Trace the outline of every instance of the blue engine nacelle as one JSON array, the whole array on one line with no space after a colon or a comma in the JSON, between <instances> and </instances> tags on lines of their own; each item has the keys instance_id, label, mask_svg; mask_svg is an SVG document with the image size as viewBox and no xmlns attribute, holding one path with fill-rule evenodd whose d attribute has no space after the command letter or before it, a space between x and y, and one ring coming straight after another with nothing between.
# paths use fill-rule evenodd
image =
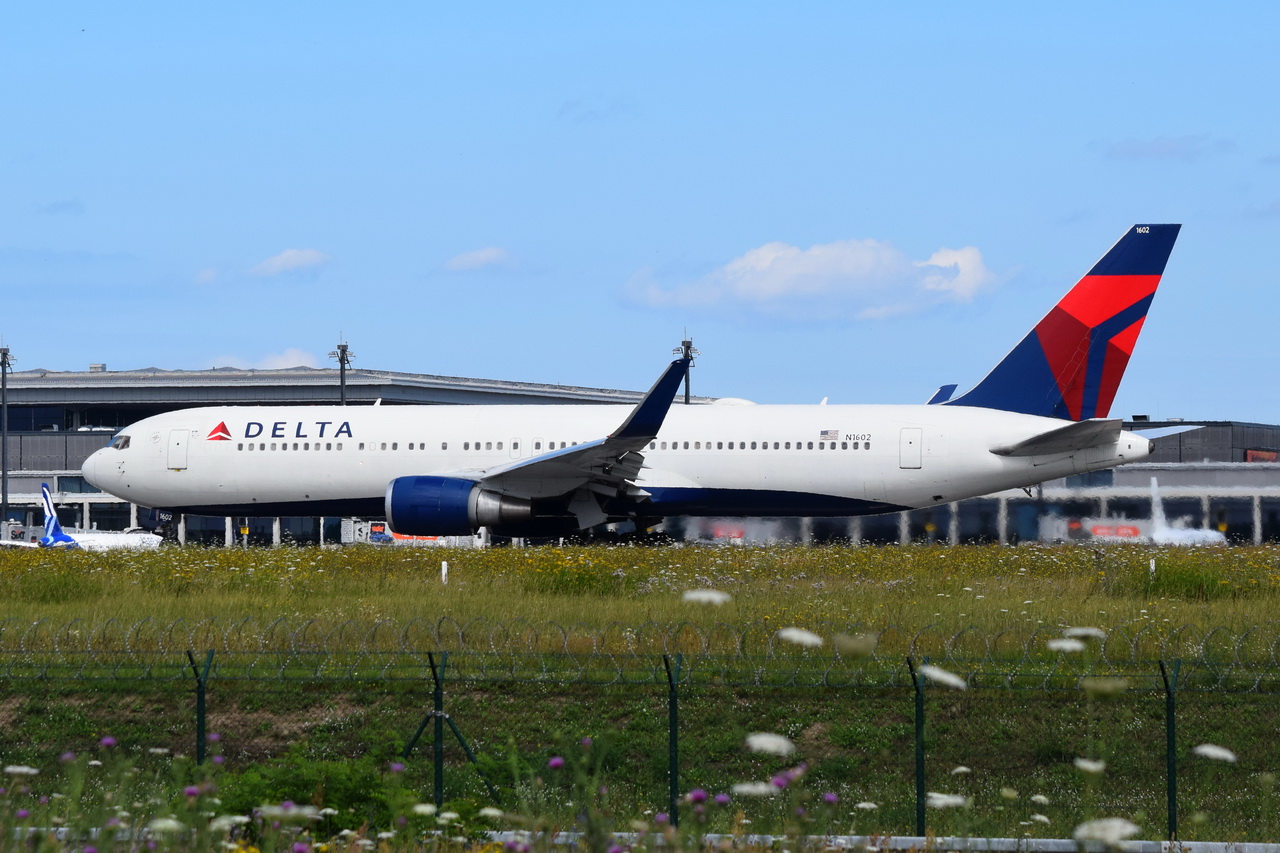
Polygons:
<instances>
[{"instance_id":1,"label":"blue engine nacelle","mask_svg":"<svg viewBox=\"0 0 1280 853\"><path fill-rule=\"evenodd\" d=\"M385 499L386 518L391 529L397 534L425 536L470 535L480 528L526 523L534 519L532 503L529 499L516 498L485 490L475 481L459 478L428 476L411 476L394 479L388 486Z\"/></svg>"}]
</instances>

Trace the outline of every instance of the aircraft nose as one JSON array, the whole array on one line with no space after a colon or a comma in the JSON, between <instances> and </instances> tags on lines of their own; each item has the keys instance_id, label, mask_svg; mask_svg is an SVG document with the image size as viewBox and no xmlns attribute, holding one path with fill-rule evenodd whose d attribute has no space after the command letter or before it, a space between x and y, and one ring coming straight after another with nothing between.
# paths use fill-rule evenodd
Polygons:
<instances>
[{"instance_id":1,"label":"aircraft nose","mask_svg":"<svg viewBox=\"0 0 1280 853\"><path fill-rule=\"evenodd\" d=\"M103 489L106 462L103 457L107 449L99 449L90 455L84 462L82 466L82 474L87 482L99 489Z\"/></svg>"}]
</instances>

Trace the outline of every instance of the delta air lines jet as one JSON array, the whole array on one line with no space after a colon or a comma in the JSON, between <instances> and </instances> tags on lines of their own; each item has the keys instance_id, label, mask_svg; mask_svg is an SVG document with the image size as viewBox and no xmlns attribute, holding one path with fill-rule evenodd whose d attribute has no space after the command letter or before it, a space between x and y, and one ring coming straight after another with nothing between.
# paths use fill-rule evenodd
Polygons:
<instances>
[{"instance_id":1,"label":"delta air lines jet","mask_svg":"<svg viewBox=\"0 0 1280 853\"><path fill-rule=\"evenodd\" d=\"M1107 415L1179 230L1179 225L1135 225L979 384L954 399L949 385L925 405L670 405L690 362L674 360L635 409L614 405L521 405L324 407L300 406L194 408L149 417L125 429L84 463L84 476L96 487L135 504L193 514L225 516L335 515L385 518L394 532L409 535L464 535L485 527L502 536L560 535L628 519L642 529L670 516L852 516L926 507L1143 459L1153 451L1150 439L1124 430Z\"/></svg>"}]
</instances>

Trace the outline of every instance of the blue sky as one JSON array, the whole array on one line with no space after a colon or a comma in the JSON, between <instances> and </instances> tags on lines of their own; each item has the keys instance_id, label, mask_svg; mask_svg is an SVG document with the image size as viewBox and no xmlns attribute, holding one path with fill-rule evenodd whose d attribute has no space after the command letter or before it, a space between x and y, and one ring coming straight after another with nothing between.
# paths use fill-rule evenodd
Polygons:
<instances>
[{"instance_id":1,"label":"blue sky","mask_svg":"<svg viewBox=\"0 0 1280 853\"><path fill-rule=\"evenodd\" d=\"M1132 223L1181 222L1184 227L1112 414L1280 422L1280 396L1274 392L1276 315L1275 248L1280 231L1280 113L1276 109L1280 4L806 4L310 4L23 4L9 11L0 38L6 121L0 140L0 334L24 369L321 365L342 334L365 368L639 389L652 383L687 330L702 353L694 373L694 392L772 402L923 402L940 383L976 383Z\"/></svg>"}]
</instances>

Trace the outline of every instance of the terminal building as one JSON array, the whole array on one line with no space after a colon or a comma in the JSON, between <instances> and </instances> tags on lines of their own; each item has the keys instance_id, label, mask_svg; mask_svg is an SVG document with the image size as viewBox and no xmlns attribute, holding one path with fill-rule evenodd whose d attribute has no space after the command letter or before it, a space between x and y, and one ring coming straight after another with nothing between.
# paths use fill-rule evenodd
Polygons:
<instances>
[{"instance_id":1,"label":"terminal building","mask_svg":"<svg viewBox=\"0 0 1280 853\"><path fill-rule=\"evenodd\" d=\"M1201 428L1157 439L1155 455L1141 463L1046 483L1027 492L1013 491L922 510L852 519L750 520L671 519L667 532L688 540L753 541L784 539L823 541L846 539L867 543L948 542L1017 542L1066 538L1087 542L1105 527L1138 531L1151 514L1151 479L1157 478L1166 514L1173 524L1222 530L1233 543L1280 541L1280 425L1204 420ZM183 408L219 405L334 405L340 401L340 370L316 368L109 371L99 363L85 371L23 370L7 376L8 454L4 462L8 477L9 517L31 527L41 525L40 484L49 483L63 525L108 530L163 524L183 541L218 545L243 541L239 525L247 525L249 542L334 542L342 540L344 520L310 518L233 520L221 518L163 518L93 489L80 474L81 463L123 427L149 415ZM579 403L637 404L644 392L351 369L345 371L345 395L349 405ZM1189 425L1134 417L1125 423L1129 430ZM692 404L709 404L710 398L694 397Z\"/></svg>"}]
</instances>

